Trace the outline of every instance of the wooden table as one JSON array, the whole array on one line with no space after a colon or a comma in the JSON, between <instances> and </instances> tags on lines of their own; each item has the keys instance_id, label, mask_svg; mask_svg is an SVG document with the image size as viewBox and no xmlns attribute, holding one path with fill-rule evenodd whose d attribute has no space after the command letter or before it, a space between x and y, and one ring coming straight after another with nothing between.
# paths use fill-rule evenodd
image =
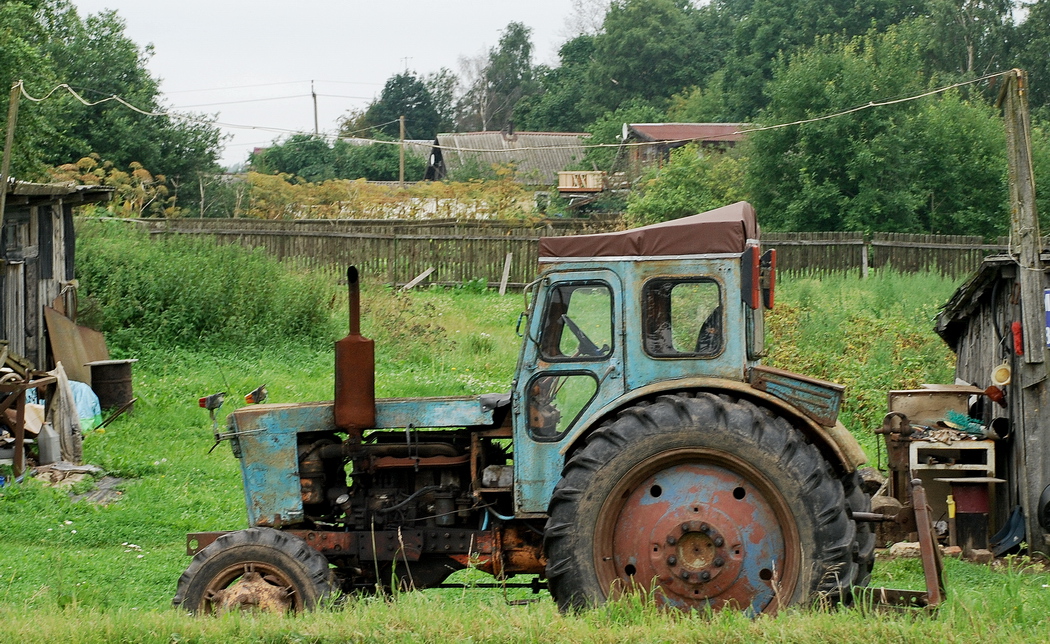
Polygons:
<instances>
[{"instance_id":1,"label":"wooden table","mask_svg":"<svg viewBox=\"0 0 1050 644\"><path fill-rule=\"evenodd\" d=\"M17 413L13 429L15 440L12 463L13 475L18 478L25 470L25 455L24 451L25 429L25 394L27 390L55 383L58 379L54 376L44 375L37 376L31 373L23 380L10 381L0 385L0 394L3 398L0 402L0 414L13 407Z\"/></svg>"}]
</instances>

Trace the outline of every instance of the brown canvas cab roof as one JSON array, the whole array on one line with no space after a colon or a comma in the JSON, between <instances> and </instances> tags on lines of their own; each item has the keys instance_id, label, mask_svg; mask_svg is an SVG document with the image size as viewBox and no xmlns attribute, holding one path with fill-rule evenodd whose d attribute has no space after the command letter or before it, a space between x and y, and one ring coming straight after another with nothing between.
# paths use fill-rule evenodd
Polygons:
<instances>
[{"instance_id":1,"label":"brown canvas cab roof","mask_svg":"<svg viewBox=\"0 0 1050 644\"><path fill-rule=\"evenodd\" d=\"M555 258L631 257L671 256L709 254L738 254L744 252L748 240L758 240L758 228L754 210L750 204L742 201L703 213L625 231L606 233L541 238L539 244L540 260Z\"/></svg>"}]
</instances>

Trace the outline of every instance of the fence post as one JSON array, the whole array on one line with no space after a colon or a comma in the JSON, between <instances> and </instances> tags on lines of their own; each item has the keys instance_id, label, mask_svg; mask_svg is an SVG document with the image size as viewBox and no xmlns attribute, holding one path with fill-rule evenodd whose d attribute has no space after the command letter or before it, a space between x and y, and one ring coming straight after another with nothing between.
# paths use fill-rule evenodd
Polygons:
<instances>
[{"instance_id":1,"label":"fence post","mask_svg":"<svg viewBox=\"0 0 1050 644\"><path fill-rule=\"evenodd\" d=\"M861 249L861 279L863 280L868 278L869 263L868 260L868 240L866 235L862 240Z\"/></svg>"},{"instance_id":2,"label":"fence post","mask_svg":"<svg viewBox=\"0 0 1050 644\"><path fill-rule=\"evenodd\" d=\"M506 255L499 291L499 295L501 296L505 295L511 267L513 253L509 252Z\"/></svg>"}]
</instances>

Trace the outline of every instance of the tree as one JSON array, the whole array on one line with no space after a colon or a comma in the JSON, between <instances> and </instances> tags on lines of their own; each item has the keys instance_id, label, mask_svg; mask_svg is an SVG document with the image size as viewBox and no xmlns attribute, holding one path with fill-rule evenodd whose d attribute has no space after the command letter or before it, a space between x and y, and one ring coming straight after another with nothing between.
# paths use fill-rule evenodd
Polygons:
<instances>
[{"instance_id":1,"label":"tree","mask_svg":"<svg viewBox=\"0 0 1050 644\"><path fill-rule=\"evenodd\" d=\"M672 150L669 162L661 167L650 169L639 183L639 188L629 195L626 215L631 222L638 225L650 224L700 213L745 199L743 176L745 163L732 152L702 152L695 144Z\"/></svg>"},{"instance_id":2,"label":"tree","mask_svg":"<svg viewBox=\"0 0 1050 644\"><path fill-rule=\"evenodd\" d=\"M606 14L602 32L595 37L593 61L588 72L587 97L596 105L608 110L615 109L627 100L632 99L653 103L667 98L686 87L697 84L716 68L716 62L702 56L702 39L698 29L699 13L687 0L614 0Z\"/></svg>"},{"instance_id":3,"label":"tree","mask_svg":"<svg viewBox=\"0 0 1050 644\"><path fill-rule=\"evenodd\" d=\"M41 93L48 90L57 83L52 64L47 58L41 46L48 36L30 6L22 3L0 3L0 117L1 131L6 131L9 102L9 88L18 80L24 80L28 90ZM56 101L41 104L38 109L20 109L12 154L11 174L24 179L40 178L44 175L47 142L61 138L60 132L56 125Z\"/></svg>"},{"instance_id":4,"label":"tree","mask_svg":"<svg viewBox=\"0 0 1050 644\"><path fill-rule=\"evenodd\" d=\"M456 98L459 85L459 79L450 69L443 67L437 71L427 74L423 81L432 98L433 104L438 116L438 132L446 132L451 130L455 127L456 105Z\"/></svg>"},{"instance_id":5,"label":"tree","mask_svg":"<svg viewBox=\"0 0 1050 644\"><path fill-rule=\"evenodd\" d=\"M1029 96L1030 106L1041 113L1044 120L1050 121L1050 55L1050 0L1038 0L1026 5L1027 15L1017 31L1015 55L1016 64L1029 73ZM1042 192L1046 194L1048 188L1044 188Z\"/></svg>"},{"instance_id":6,"label":"tree","mask_svg":"<svg viewBox=\"0 0 1050 644\"><path fill-rule=\"evenodd\" d=\"M252 158L252 170L260 173L289 175L311 183L318 183L333 179L354 179L363 178L375 181L396 181L399 177L399 150L397 144L377 142L367 145L358 145L339 140L330 145L324 138L302 134L292 136L280 143L275 144ZM406 180L422 180L426 167L426 161L417 155L406 152Z\"/></svg>"},{"instance_id":7,"label":"tree","mask_svg":"<svg viewBox=\"0 0 1050 644\"><path fill-rule=\"evenodd\" d=\"M1013 32L1012 13L1014 2L1010 0L929 0L931 34L930 41L936 54L939 69L967 77L986 74L1001 68L1007 60L1007 49Z\"/></svg>"},{"instance_id":8,"label":"tree","mask_svg":"<svg viewBox=\"0 0 1050 644\"><path fill-rule=\"evenodd\" d=\"M767 227L772 230L893 232L997 235L1006 226L1005 149L1002 126L993 109L978 98L967 102L956 93L859 111L851 114L801 125L767 130L750 135L748 181L751 196ZM759 119L764 124L784 123L833 113L880 99L917 94L929 88L930 80L923 72L925 32L921 25L908 23L853 39L820 38L815 46L779 60L768 88L770 103Z\"/></svg>"},{"instance_id":9,"label":"tree","mask_svg":"<svg viewBox=\"0 0 1050 644\"><path fill-rule=\"evenodd\" d=\"M587 70L594 56L594 36L580 35L563 44L559 50L560 65L553 68L542 66L537 68L536 75L542 90L537 93L524 96L518 103L515 109L516 124L519 129L530 131L581 131L596 116L591 105L586 100Z\"/></svg>"},{"instance_id":10,"label":"tree","mask_svg":"<svg viewBox=\"0 0 1050 644\"><path fill-rule=\"evenodd\" d=\"M426 84L413 73L407 71L393 76L386 82L379 98L368 107L359 126L369 127L375 132L381 133L393 138L398 138L400 134L399 118L405 116L405 139L434 139L441 124L441 118L435 106L433 98Z\"/></svg>"},{"instance_id":11,"label":"tree","mask_svg":"<svg viewBox=\"0 0 1050 644\"><path fill-rule=\"evenodd\" d=\"M0 3L0 80L25 80L27 91L38 96L50 92L58 83L66 82L87 99L93 101L116 95L146 112L162 112L158 83L145 68L152 49L139 47L124 34L124 23L114 11L104 12L81 19L74 6L64 0L40 0L31 6L15 2ZM205 117L189 115L185 119L141 114L113 101L87 107L67 94L58 93L42 103L24 102L19 113L15 168L42 176L42 166L58 166L85 158L94 153L122 168L136 163L170 179L173 183L201 172L215 170L221 139L218 129ZM3 100L6 115L6 91Z\"/></svg>"},{"instance_id":12,"label":"tree","mask_svg":"<svg viewBox=\"0 0 1050 644\"><path fill-rule=\"evenodd\" d=\"M722 0L718 6L719 12L731 25L732 34L727 53L723 89L727 103L727 118L732 121L746 121L754 117L766 103L765 85L772 76L773 65L779 56L789 56L801 48L813 45L818 38L830 35L847 38L862 35L873 29L878 32L924 11L926 0Z\"/></svg>"},{"instance_id":13,"label":"tree","mask_svg":"<svg viewBox=\"0 0 1050 644\"><path fill-rule=\"evenodd\" d=\"M464 60L464 66L470 82L466 92L459 102L459 125L461 129L472 130L503 129L512 123L515 106L521 98L539 90L532 63L531 29L519 22L510 22L502 33L497 47L490 49L487 56Z\"/></svg>"}]
</instances>

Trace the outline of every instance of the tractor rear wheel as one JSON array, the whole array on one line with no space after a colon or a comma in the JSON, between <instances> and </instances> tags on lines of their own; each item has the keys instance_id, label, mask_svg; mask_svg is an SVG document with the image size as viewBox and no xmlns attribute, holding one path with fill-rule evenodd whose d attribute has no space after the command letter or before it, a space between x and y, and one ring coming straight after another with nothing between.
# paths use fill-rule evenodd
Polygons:
<instances>
[{"instance_id":1,"label":"tractor rear wheel","mask_svg":"<svg viewBox=\"0 0 1050 644\"><path fill-rule=\"evenodd\" d=\"M627 592L643 592L660 605L679 608L735 608L755 615L821 595L835 599L847 597L848 587L865 574L858 554L857 530L841 483L822 456L786 420L747 401L706 393L660 396L655 402L632 407L594 432L585 446L570 459L552 496L545 538L551 592L563 610L593 605Z\"/></svg>"},{"instance_id":2,"label":"tractor rear wheel","mask_svg":"<svg viewBox=\"0 0 1050 644\"><path fill-rule=\"evenodd\" d=\"M249 609L280 613L312 609L336 587L327 559L299 537L270 528L250 528L221 536L194 556L190 565L180 578L173 604L195 614L207 614Z\"/></svg>"}]
</instances>

